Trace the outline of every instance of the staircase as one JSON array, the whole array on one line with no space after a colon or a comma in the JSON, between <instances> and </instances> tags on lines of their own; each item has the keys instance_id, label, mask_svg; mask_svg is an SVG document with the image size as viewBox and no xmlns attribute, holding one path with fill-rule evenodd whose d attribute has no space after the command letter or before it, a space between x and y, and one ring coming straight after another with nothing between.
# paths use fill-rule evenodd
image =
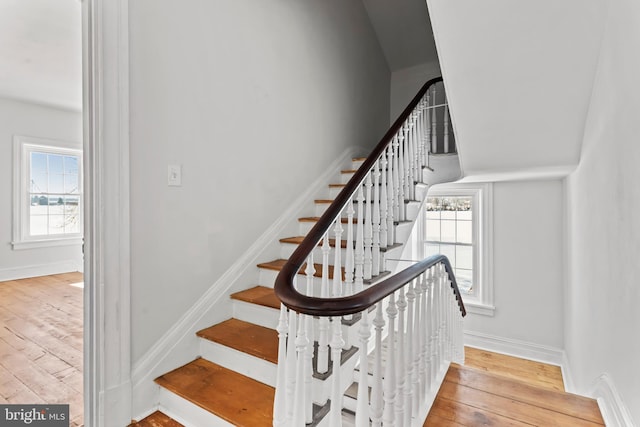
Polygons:
<instances>
[{"instance_id":1,"label":"staircase","mask_svg":"<svg viewBox=\"0 0 640 427\"><path fill-rule=\"evenodd\" d=\"M316 318L287 309L273 290L276 279L288 265L288 260L333 207L333 202L367 162L368 158L354 158L315 202L310 215L298 218L299 234L280 238L280 258L258 263L259 283L247 283L244 290L229 295L233 317L198 331L199 351L196 358L154 379L159 388L158 411L131 425L150 426L270 426L278 423L274 408L296 413L294 420L305 419L307 425L354 425L358 423L354 413L360 411L365 391L371 387L371 396L380 396L371 406L382 415L382 372L381 345L374 346L384 338L392 343L392 354L396 353L393 328L383 331L382 300L378 305L374 322L367 320L375 305L358 313ZM436 96L435 86L439 79L427 84L394 126L393 140L386 136L384 159L371 170L367 167L368 178L360 184L360 196L352 196L331 227L335 234L325 234L306 257L307 262L301 265L294 280L306 295L322 297L328 303L335 296L357 294L358 288L371 289L397 272L404 247L427 193L428 185L458 178L460 171L456 153L434 154L455 145L449 137L448 112L440 115L446 122L437 132L435 108L447 108L442 95ZM461 320L455 328L449 323L461 302L448 260L440 256L415 269L405 281L408 301L404 300L405 288L401 288L398 306L407 325L414 325L413 308L416 300L415 330L433 314L431 334L415 345L415 361L407 359L407 374L420 357L432 366L428 373L415 371L415 382L438 375L456 351L454 335L461 335ZM374 324L377 338L371 342L362 338ZM377 355L371 370L361 369L370 355ZM396 309L393 295L390 302L384 301L385 311ZM300 338L288 339L301 331L306 343L302 348ZM420 300L425 314L430 303L431 313L418 316ZM425 135L419 123L427 125L431 136ZM451 142L437 144L437 135ZM377 208L386 210L376 221ZM301 394L303 404L293 409ZM331 401L342 401L341 405L331 407ZM275 391L279 383L280 404ZM407 385L408 400L417 399L412 397ZM291 425L301 425L305 422L293 421ZM456 291L448 295L449 285ZM301 327L295 329L296 317ZM368 387L357 387L364 381Z\"/></svg>"},{"instance_id":2,"label":"staircase","mask_svg":"<svg viewBox=\"0 0 640 427\"><path fill-rule=\"evenodd\" d=\"M364 158L353 158L351 166L340 173L340 182L328 184L327 198L315 200L315 216L299 218L300 235L281 238L281 258L261 263L256 266L260 270L259 283L242 291L230 295L229 302L233 307L233 318L227 320L197 332L200 343L200 355L191 362L157 378L156 383L161 387L159 407L161 413L151 415L155 419L164 411L173 418L189 426L231 425L253 427L273 425L273 403L276 380L276 367L278 359L278 335L277 328L280 311L280 302L274 292L273 285L276 277L290 253L294 250L334 197L363 162ZM384 250L385 255L392 258L399 258L403 248L403 244L396 244ZM355 349L350 346L343 353L343 364L350 360L355 363ZM408 236L413 222L407 220L397 225L401 233ZM317 263L315 275L320 285L322 280L322 266ZM316 380L324 383L330 376L315 372ZM317 412L318 423L328 411L318 407ZM386 271L366 282L372 283L390 273ZM334 271L331 265L328 271L328 279L333 281ZM344 253L346 247L346 240L341 240L340 246ZM407 201L407 205L420 205L420 201ZM333 249L336 245L336 239L330 239L329 244ZM349 328L349 322L344 321L345 328ZM138 425L149 421L141 420ZM319 387L329 387L320 383Z\"/></svg>"}]
</instances>

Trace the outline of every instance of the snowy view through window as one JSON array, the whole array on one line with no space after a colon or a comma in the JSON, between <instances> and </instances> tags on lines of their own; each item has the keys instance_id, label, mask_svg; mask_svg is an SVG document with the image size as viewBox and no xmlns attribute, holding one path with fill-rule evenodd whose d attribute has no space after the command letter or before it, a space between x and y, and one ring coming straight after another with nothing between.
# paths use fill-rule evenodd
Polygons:
<instances>
[{"instance_id":1,"label":"snowy view through window","mask_svg":"<svg viewBox=\"0 0 640 427\"><path fill-rule=\"evenodd\" d=\"M428 197L426 207L426 233L425 250L426 256L442 253L448 257L454 270L460 291L468 293L473 291L473 210L473 198L469 196L443 196L441 197Z\"/></svg>"},{"instance_id":2,"label":"snowy view through window","mask_svg":"<svg viewBox=\"0 0 640 427\"><path fill-rule=\"evenodd\" d=\"M79 156L33 151L30 154L29 176L30 180L29 193L30 206L29 211L29 236L43 236L76 234L80 233L80 205Z\"/></svg>"}]
</instances>

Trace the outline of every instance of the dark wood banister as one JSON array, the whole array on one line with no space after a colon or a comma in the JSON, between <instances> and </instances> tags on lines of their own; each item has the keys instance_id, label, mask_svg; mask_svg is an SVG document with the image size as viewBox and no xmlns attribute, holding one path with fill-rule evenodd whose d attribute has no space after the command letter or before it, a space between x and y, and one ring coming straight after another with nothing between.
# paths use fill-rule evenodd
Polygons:
<instances>
[{"instance_id":1,"label":"dark wood banister","mask_svg":"<svg viewBox=\"0 0 640 427\"><path fill-rule=\"evenodd\" d=\"M435 264L443 263L451 281L451 287L456 297L462 316L467 314L449 261L445 255L435 255L427 258L388 278L373 285L358 293L349 296L329 298L309 297L298 292L293 285L293 280L300 268L331 226L334 221L357 190L409 116L432 85L442 81L442 77L437 77L426 82L410 103L386 133L380 142L374 149L319 219L287 261L277 276L274 287L275 293L284 305L297 312L320 316L340 316L361 312L400 288Z\"/></svg>"}]
</instances>

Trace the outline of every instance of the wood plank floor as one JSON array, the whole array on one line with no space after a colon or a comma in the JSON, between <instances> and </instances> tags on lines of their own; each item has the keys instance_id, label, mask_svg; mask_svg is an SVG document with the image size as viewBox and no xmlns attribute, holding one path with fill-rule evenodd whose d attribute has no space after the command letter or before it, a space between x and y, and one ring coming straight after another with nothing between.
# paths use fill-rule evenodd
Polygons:
<instances>
[{"instance_id":1,"label":"wood plank floor","mask_svg":"<svg viewBox=\"0 0 640 427\"><path fill-rule=\"evenodd\" d=\"M19 280L0 282L0 403L30 404L59 403L70 403L70 427L83 426L83 378L82 373L83 351L83 288L71 284L83 283L82 273L66 273Z\"/></svg>"},{"instance_id":2,"label":"wood plank floor","mask_svg":"<svg viewBox=\"0 0 640 427\"><path fill-rule=\"evenodd\" d=\"M465 367L452 363L424 425L429 427L466 426L561 426L573 427L578 426L593 427L605 425L595 400L565 393L559 367L479 350L467 347L465 351L466 355Z\"/></svg>"}]
</instances>

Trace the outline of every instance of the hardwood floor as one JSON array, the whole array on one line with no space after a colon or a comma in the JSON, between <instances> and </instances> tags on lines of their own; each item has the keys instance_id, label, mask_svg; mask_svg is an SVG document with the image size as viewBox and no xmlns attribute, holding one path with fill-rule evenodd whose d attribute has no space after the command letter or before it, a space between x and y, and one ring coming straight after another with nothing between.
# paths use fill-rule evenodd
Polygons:
<instances>
[{"instance_id":1,"label":"hardwood floor","mask_svg":"<svg viewBox=\"0 0 640 427\"><path fill-rule=\"evenodd\" d=\"M565 426L569 427L586 426L604 426L599 409L595 400L565 393L561 373L558 367L466 347L465 366L452 363L424 425L441 427L454 426Z\"/></svg>"},{"instance_id":2,"label":"hardwood floor","mask_svg":"<svg viewBox=\"0 0 640 427\"><path fill-rule=\"evenodd\" d=\"M70 427L83 426L83 378L82 373L83 351L83 288L71 285L83 282L82 273L67 273L19 280L0 282L0 403L70 404Z\"/></svg>"}]
</instances>

